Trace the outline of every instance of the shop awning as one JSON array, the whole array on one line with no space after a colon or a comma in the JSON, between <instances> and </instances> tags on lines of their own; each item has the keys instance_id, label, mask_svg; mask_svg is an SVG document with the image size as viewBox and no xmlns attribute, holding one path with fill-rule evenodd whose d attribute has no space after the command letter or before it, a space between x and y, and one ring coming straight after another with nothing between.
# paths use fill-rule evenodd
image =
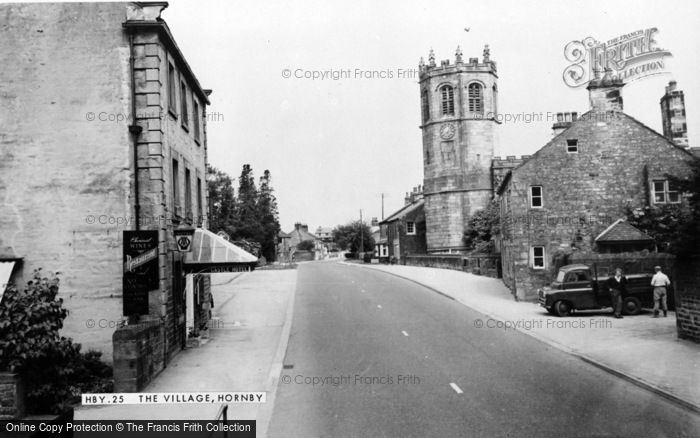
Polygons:
<instances>
[{"instance_id":1,"label":"shop awning","mask_svg":"<svg viewBox=\"0 0 700 438\"><path fill-rule=\"evenodd\" d=\"M14 260L0 260L0 301L1 303L7 285L10 281L11 277L16 261Z\"/></svg>"},{"instance_id":2,"label":"shop awning","mask_svg":"<svg viewBox=\"0 0 700 438\"><path fill-rule=\"evenodd\" d=\"M186 273L211 273L234 272L241 272L253 270L257 263L258 258L214 233L204 229L197 228L194 233L192 240L192 250L184 255L184 268Z\"/></svg>"}]
</instances>

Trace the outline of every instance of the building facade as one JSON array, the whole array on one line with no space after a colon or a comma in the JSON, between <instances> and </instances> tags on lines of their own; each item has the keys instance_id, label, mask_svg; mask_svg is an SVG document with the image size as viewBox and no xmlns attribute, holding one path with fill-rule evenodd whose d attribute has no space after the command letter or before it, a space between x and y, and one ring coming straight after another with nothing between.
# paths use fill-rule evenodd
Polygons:
<instances>
[{"instance_id":1,"label":"building facade","mask_svg":"<svg viewBox=\"0 0 700 438\"><path fill-rule=\"evenodd\" d=\"M491 164L493 157L499 123L497 116L497 72L495 62L491 60L489 50L486 45L481 62L477 57L464 60L461 50L457 48L454 64L445 59L438 67L431 49L427 65L421 58L419 80L421 99L421 111L424 172L424 188L427 249L428 253L461 252L466 249L463 240L464 225L470 216L487 205L493 194Z\"/></svg>"},{"instance_id":2,"label":"building facade","mask_svg":"<svg viewBox=\"0 0 700 438\"><path fill-rule=\"evenodd\" d=\"M112 340L115 332L127 326L122 289L124 231L154 231L157 236L157 287L148 292L147 312L131 322L155 327L149 340L155 373L185 345L185 278L173 231L178 228L207 227L206 162L207 158L206 115L209 91L201 87L160 14L167 2L144 3L36 3L0 5L5 24L1 28L0 117L3 121L0 197L4 204L0 222L0 258L21 259L12 281L21 286L35 268L61 272L60 296L69 312L62 332L89 349L100 350L107 361L112 361ZM208 303L208 277L203 276L195 284L198 302Z\"/></svg>"},{"instance_id":3,"label":"building facade","mask_svg":"<svg viewBox=\"0 0 700 438\"><path fill-rule=\"evenodd\" d=\"M379 223L379 243L375 247L375 252L381 261L401 262L406 254L425 254L427 250L426 230L425 200L419 188L415 188L406 198L405 204L402 208L390 215Z\"/></svg>"},{"instance_id":4,"label":"building facade","mask_svg":"<svg viewBox=\"0 0 700 438\"><path fill-rule=\"evenodd\" d=\"M571 119L554 138L531 157L506 174L499 187L501 218L500 248L504 281L518 299L534 299L537 288L551 281L559 258L565 254L600 251L608 252L611 244L624 248L630 245L646 244L644 236L620 224L617 219L625 218L626 208L679 204L685 201L669 182L668 174L681 177L690 173L689 163L695 158L690 152L623 112L621 91L624 84L607 75L593 80L588 86L591 108L589 112Z\"/></svg>"}]
</instances>

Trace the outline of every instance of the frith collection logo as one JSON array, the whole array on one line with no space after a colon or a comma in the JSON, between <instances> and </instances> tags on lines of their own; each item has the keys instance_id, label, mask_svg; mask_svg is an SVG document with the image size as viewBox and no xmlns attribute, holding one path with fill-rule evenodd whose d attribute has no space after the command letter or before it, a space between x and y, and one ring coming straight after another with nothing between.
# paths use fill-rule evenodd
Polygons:
<instances>
[{"instance_id":1,"label":"frith collection logo","mask_svg":"<svg viewBox=\"0 0 700 438\"><path fill-rule=\"evenodd\" d=\"M567 61L572 62L563 72L563 79L567 86L575 88L584 86L596 77L596 72L610 71L613 79L622 79L625 83L652 75L666 73L665 68L664 57L672 55L669 51L656 46L655 35L658 31L657 27L644 30L640 30L614 38L605 42L600 42L591 37L578 41L572 41L565 46L565 56Z\"/></svg>"}]
</instances>

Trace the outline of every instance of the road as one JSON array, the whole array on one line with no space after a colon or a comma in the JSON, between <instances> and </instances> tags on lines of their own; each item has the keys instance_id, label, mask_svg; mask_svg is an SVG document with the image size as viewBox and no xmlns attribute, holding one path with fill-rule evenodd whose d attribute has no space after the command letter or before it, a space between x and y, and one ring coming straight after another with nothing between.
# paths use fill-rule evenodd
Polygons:
<instances>
[{"instance_id":1,"label":"road","mask_svg":"<svg viewBox=\"0 0 700 438\"><path fill-rule=\"evenodd\" d=\"M386 273L338 263L306 263L299 267L293 323L269 431L268 437L439 437L650 436L700 436L700 417L681 408L664 399L519 332L476 327L487 318L480 313L422 286Z\"/></svg>"}]
</instances>

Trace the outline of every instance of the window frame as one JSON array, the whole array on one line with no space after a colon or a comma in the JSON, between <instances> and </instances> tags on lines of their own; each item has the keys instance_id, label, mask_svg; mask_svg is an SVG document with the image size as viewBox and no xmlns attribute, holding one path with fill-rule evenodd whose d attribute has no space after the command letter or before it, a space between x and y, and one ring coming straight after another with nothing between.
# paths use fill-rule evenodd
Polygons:
<instances>
[{"instance_id":1,"label":"window frame","mask_svg":"<svg viewBox=\"0 0 700 438\"><path fill-rule=\"evenodd\" d=\"M171 167L172 176L171 180L172 184L172 188L171 190L173 198L173 215L179 218L178 210L180 207L180 199L179 176L179 162L176 158L172 158Z\"/></svg>"},{"instance_id":2,"label":"window frame","mask_svg":"<svg viewBox=\"0 0 700 438\"><path fill-rule=\"evenodd\" d=\"M483 91L484 87L480 83L476 82L472 82L467 86L468 106L468 112L473 113L483 114L484 110L484 105L483 98L484 94ZM478 94L476 96L471 90L478 90Z\"/></svg>"},{"instance_id":3,"label":"window frame","mask_svg":"<svg viewBox=\"0 0 700 438\"><path fill-rule=\"evenodd\" d=\"M406 221L406 235L412 235L410 236L416 235L416 226L414 221Z\"/></svg>"},{"instance_id":4,"label":"window frame","mask_svg":"<svg viewBox=\"0 0 700 438\"><path fill-rule=\"evenodd\" d=\"M539 245L535 245L530 247L531 265L531 269L542 270L546 270L546 250L545 246ZM539 249L541 249L542 253L539 257L534 253ZM541 266L537 266L537 260L541 258Z\"/></svg>"},{"instance_id":5,"label":"window frame","mask_svg":"<svg viewBox=\"0 0 700 438\"><path fill-rule=\"evenodd\" d=\"M539 185L533 185L529 187L529 200L530 208L537 208L535 209L543 208L544 206L543 186ZM536 207L533 203L534 199L539 199L541 205L537 206ZM539 188L539 195L537 196L534 195L533 191L534 190L532 189Z\"/></svg>"},{"instance_id":6,"label":"window frame","mask_svg":"<svg viewBox=\"0 0 700 438\"><path fill-rule=\"evenodd\" d=\"M578 139L567 139L566 142L567 142L566 147L566 152L569 154L579 154Z\"/></svg>"},{"instance_id":7,"label":"window frame","mask_svg":"<svg viewBox=\"0 0 700 438\"><path fill-rule=\"evenodd\" d=\"M172 62L168 61L168 110L171 115L177 119L177 80L177 76L175 67Z\"/></svg>"},{"instance_id":8,"label":"window frame","mask_svg":"<svg viewBox=\"0 0 700 438\"><path fill-rule=\"evenodd\" d=\"M181 115L181 126L185 131L189 132L189 118L187 92L187 86L185 81L180 81L181 99L180 107Z\"/></svg>"},{"instance_id":9,"label":"window frame","mask_svg":"<svg viewBox=\"0 0 700 438\"><path fill-rule=\"evenodd\" d=\"M184 190L185 198L185 217L188 219L193 219L192 202L192 191L191 170L187 167L185 167L185 173L184 171L185 181L185 186Z\"/></svg>"},{"instance_id":10,"label":"window frame","mask_svg":"<svg viewBox=\"0 0 700 438\"><path fill-rule=\"evenodd\" d=\"M679 190L671 190L670 183L668 179L655 179L651 181L651 200L653 204L665 205L666 204L681 204L682 200L682 196ZM657 182L663 185L663 191L657 191L656 186ZM663 201L657 201L656 197L659 192L663 195ZM670 200L672 196L677 199L674 201Z\"/></svg>"},{"instance_id":11,"label":"window frame","mask_svg":"<svg viewBox=\"0 0 700 438\"><path fill-rule=\"evenodd\" d=\"M200 107L198 102L196 98L193 93L192 99L193 103L193 110L194 116L193 121L193 125L194 131L193 129L194 138L195 142L199 145L201 140L201 128L200 126L201 122Z\"/></svg>"},{"instance_id":12,"label":"window frame","mask_svg":"<svg viewBox=\"0 0 700 438\"><path fill-rule=\"evenodd\" d=\"M429 95L428 91L424 89L421 94L421 111L422 121L424 124L428 122L430 114L430 108Z\"/></svg>"}]
</instances>

